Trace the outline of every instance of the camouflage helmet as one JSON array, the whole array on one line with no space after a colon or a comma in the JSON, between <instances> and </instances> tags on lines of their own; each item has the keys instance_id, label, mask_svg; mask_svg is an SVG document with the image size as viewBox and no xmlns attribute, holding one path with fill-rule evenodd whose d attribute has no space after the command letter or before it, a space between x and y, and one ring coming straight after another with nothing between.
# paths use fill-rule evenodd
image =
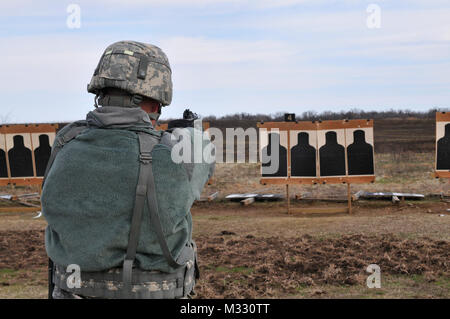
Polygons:
<instances>
[{"instance_id":1,"label":"camouflage helmet","mask_svg":"<svg viewBox=\"0 0 450 319\"><path fill-rule=\"evenodd\" d=\"M159 48L153 45L132 41L119 41L107 47L100 60L87 89L89 93L100 94L102 89L109 88L115 88L123 90L131 94L151 98L158 101L164 106L169 105L172 99L172 89L171 70L168 59L164 52Z\"/></svg>"}]
</instances>

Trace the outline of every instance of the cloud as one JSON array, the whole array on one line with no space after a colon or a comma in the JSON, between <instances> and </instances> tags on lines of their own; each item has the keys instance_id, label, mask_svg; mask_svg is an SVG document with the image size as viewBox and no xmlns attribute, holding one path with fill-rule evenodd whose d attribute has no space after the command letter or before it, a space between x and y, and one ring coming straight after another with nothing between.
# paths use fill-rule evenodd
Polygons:
<instances>
[{"instance_id":1,"label":"cloud","mask_svg":"<svg viewBox=\"0 0 450 319\"><path fill-rule=\"evenodd\" d=\"M391 107L413 105L442 105L449 102L450 70L448 59L450 51L450 8L433 8L446 3L439 1L381 2L382 29L368 29L366 25L367 13L365 9L368 1L299 1L291 0L273 1L195 0L190 2L179 0L158 0L150 2L135 0L124 2L102 0L97 2L78 1L82 8L82 29L70 32L65 26L66 6L69 2L57 4L44 0L38 5L34 2L3 2L0 7L10 14L2 39L7 49L0 52L1 69L0 92L5 99L6 110L14 107L14 117L47 116L45 112L31 111L30 101L48 111L51 116L79 118L92 106L92 96L86 93L86 86L105 47L116 40L131 39L145 42L149 39L167 53L172 66L175 92L173 105L166 110L170 115L189 102L201 114L237 112L273 112L310 106L314 108L377 105ZM63 111L60 107L61 100L71 113ZM146 9L152 9L149 17L145 16ZM35 14L32 19L22 17L27 15ZM97 10L108 3L108 9ZM324 9L326 3L335 5ZM217 14L208 14L218 8ZM46 15L55 15L51 20Z\"/></svg>"},{"instance_id":2,"label":"cloud","mask_svg":"<svg viewBox=\"0 0 450 319\"><path fill-rule=\"evenodd\" d=\"M295 48L284 42L271 40L258 40L254 41L250 40L210 39L203 37L173 37L168 39L164 39L160 41L161 46L167 53L173 63L180 64L210 64L254 62L255 63L266 63L272 60L279 60L287 58L295 53Z\"/></svg>"},{"instance_id":3,"label":"cloud","mask_svg":"<svg viewBox=\"0 0 450 319\"><path fill-rule=\"evenodd\" d=\"M17 0L15 1L4 1L0 2L0 16L9 17L42 16L58 16L65 13L66 7L72 3L80 5L83 11L88 11L102 9L104 13L121 13L136 10L167 8L174 9L190 10L222 8L222 9L235 11L244 10L269 10L298 7L308 10L322 9L324 11L328 11L336 9L340 11L355 9L365 11L367 5L374 2L382 6L390 8L394 6L407 10L416 8L423 9L448 7L448 0L399 0L394 2L390 0L379 0L375 1L371 0L150 0L103 0L91 1L85 0L63 1L56 4L54 0Z\"/></svg>"},{"instance_id":4,"label":"cloud","mask_svg":"<svg viewBox=\"0 0 450 319\"><path fill-rule=\"evenodd\" d=\"M0 80L0 86L8 91L45 90L72 90L75 88L79 88L81 83L85 86L88 81L104 48L99 40L77 36L71 36L45 35L43 36L26 36L10 37L8 40L8 50L2 50L0 57L2 65L2 77Z\"/></svg>"},{"instance_id":5,"label":"cloud","mask_svg":"<svg viewBox=\"0 0 450 319\"><path fill-rule=\"evenodd\" d=\"M153 0L150 2L146 0L126 0L127 5L153 7L171 7L176 6L185 7L226 6L235 6L250 8L267 8L286 7L305 4L322 4L327 2L332 3L337 1L335 0L270 0ZM122 0L102 0L102 2L106 2L114 4L121 4L125 2Z\"/></svg>"},{"instance_id":6,"label":"cloud","mask_svg":"<svg viewBox=\"0 0 450 319\"><path fill-rule=\"evenodd\" d=\"M107 12L117 12L130 11L135 9L154 8L207 8L211 9L220 7L224 8L245 9L271 9L281 7L287 7L300 4L316 4L326 2L326 0L150 0L98 0L94 2L86 0L79 0L60 2L56 5L54 0L42 0L38 1L30 0L18 0L14 1L4 1L0 2L0 16L14 17L33 16L43 16L64 14L67 6L72 3L77 4L81 7L82 11L102 7Z\"/></svg>"}]
</instances>

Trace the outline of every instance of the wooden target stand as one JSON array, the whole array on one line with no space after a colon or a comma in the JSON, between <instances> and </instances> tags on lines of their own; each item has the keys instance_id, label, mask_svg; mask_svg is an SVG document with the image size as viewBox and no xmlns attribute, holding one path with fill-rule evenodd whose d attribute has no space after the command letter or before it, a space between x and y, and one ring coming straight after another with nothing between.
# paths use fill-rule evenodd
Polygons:
<instances>
[{"instance_id":1,"label":"wooden target stand","mask_svg":"<svg viewBox=\"0 0 450 319\"><path fill-rule=\"evenodd\" d=\"M438 179L446 179L447 181L444 186L442 194L445 195L442 197L450 196L450 169L443 170L439 170L437 166L438 148L438 142L439 138L438 125L439 122L450 123L450 112L437 112L436 115L436 136L435 159L435 166L434 177Z\"/></svg>"},{"instance_id":2,"label":"wooden target stand","mask_svg":"<svg viewBox=\"0 0 450 319\"><path fill-rule=\"evenodd\" d=\"M168 129L168 123L164 123L160 124L157 124L155 127L156 130L162 130L164 131ZM202 126L204 131L207 131L210 127L210 123L208 122L202 122Z\"/></svg>"},{"instance_id":3,"label":"wooden target stand","mask_svg":"<svg viewBox=\"0 0 450 319\"><path fill-rule=\"evenodd\" d=\"M33 141L30 137L31 147L32 151L31 151L33 171L33 177L11 177L11 170L8 155L8 151L5 146L6 163L8 176L7 178L0 178L0 186L22 186L39 185L39 197L42 193L42 185L43 177L38 177L36 173L36 164L33 150L35 149L33 145ZM14 124L12 125L0 125L0 139L4 139L0 145L4 144L6 147L6 135L11 134L52 133L56 133L59 127L59 124ZM14 206L0 207L0 213L7 212L38 212L42 209L41 205L37 206L24 206L27 203L22 203L24 205L18 206ZM168 123L163 124L160 124L155 127L156 130L168 130ZM210 128L210 122L202 122L204 132ZM209 185L213 184L213 179L209 179L208 184Z\"/></svg>"},{"instance_id":4,"label":"wooden target stand","mask_svg":"<svg viewBox=\"0 0 450 319\"><path fill-rule=\"evenodd\" d=\"M34 152L35 148L33 144L33 140L31 134L35 133L48 134L55 134L59 126L58 124L14 124L10 125L0 125L0 139L3 139L3 142L6 159L6 165L8 176L7 178L0 178L0 186L26 186L39 185L39 197L42 193L42 185L43 177L37 176L36 164ZM30 134L30 139L32 165L33 169L33 176L27 177L12 177L10 163L8 153L6 138L8 134L17 135L26 134ZM26 203L22 203L24 205L15 206L0 207L0 213L7 212L40 212L43 206L39 205L31 205ZM21 204L21 202L17 200L17 204ZM15 195L11 198L17 197Z\"/></svg>"},{"instance_id":5,"label":"wooden target stand","mask_svg":"<svg viewBox=\"0 0 450 319\"><path fill-rule=\"evenodd\" d=\"M320 177L320 163L318 145L315 145L316 151L316 165L317 177L291 177L291 150L290 131L314 131L323 130L365 128L373 128L373 120L343 120L341 121L323 121L302 122L298 121L294 122L265 122L257 123L257 128L272 129L276 129L287 132L287 177L262 177L259 182L263 185L271 184L274 185L286 185L287 214L298 213L308 214L309 213L345 213L352 214L352 203L351 184L362 184L373 183L375 180L375 175L370 175L352 176L348 175L348 166L347 147L344 147L345 151L345 170L347 175L344 176ZM314 185L316 184L347 184L347 206L343 207L315 208L317 207L307 208L291 208L289 185Z\"/></svg>"},{"instance_id":6,"label":"wooden target stand","mask_svg":"<svg viewBox=\"0 0 450 319\"><path fill-rule=\"evenodd\" d=\"M447 180L444 185L442 191L442 200L443 200L448 197L450 197L450 171L444 172L446 171L435 171L434 173L434 177L438 179L442 179ZM450 202L448 201L444 200L447 202Z\"/></svg>"}]
</instances>

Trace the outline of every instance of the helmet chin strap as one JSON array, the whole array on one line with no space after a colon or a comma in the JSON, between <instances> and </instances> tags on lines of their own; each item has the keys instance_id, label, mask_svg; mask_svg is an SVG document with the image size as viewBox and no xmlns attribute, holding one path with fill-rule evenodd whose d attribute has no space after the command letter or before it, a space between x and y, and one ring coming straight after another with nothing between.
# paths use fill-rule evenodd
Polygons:
<instances>
[{"instance_id":1,"label":"helmet chin strap","mask_svg":"<svg viewBox=\"0 0 450 319\"><path fill-rule=\"evenodd\" d=\"M93 105L97 108L99 103L102 106L110 106L130 108L141 108L140 104L143 100L143 96L136 94L121 94L121 92L101 92L97 94L94 100L95 104ZM147 112L151 109L147 110L143 109L148 115L151 120L157 122L161 114L161 104L156 112Z\"/></svg>"},{"instance_id":2,"label":"helmet chin strap","mask_svg":"<svg viewBox=\"0 0 450 319\"><path fill-rule=\"evenodd\" d=\"M130 95L112 94L102 94L98 95L98 103L102 106L106 106L127 107L139 107L143 99L143 97L137 94ZM97 95L95 101L95 106L98 107L97 102Z\"/></svg>"},{"instance_id":3,"label":"helmet chin strap","mask_svg":"<svg viewBox=\"0 0 450 319\"><path fill-rule=\"evenodd\" d=\"M98 104L99 94L97 93L94 98L94 107L97 108L98 108Z\"/></svg>"}]
</instances>

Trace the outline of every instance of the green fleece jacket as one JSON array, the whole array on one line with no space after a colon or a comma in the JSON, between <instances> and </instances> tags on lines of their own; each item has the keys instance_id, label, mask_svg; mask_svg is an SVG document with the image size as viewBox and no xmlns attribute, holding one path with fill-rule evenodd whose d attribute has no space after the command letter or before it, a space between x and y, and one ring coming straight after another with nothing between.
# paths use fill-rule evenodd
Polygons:
<instances>
[{"instance_id":1,"label":"green fleece jacket","mask_svg":"<svg viewBox=\"0 0 450 319\"><path fill-rule=\"evenodd\" d=\"M171 151L182 138L176 138L172 133L155 131L146 113L138 108L101 107L87 115L88 127L60 150L49 172L44 185L41 199L43 212L48 224L46 231L46 249L49 256L55 263L65 266L72 264L78 264L82 271L99 271L121 266L126 253L139 171L139 146L137 132L143 132L160 137L160 143L155 146L152 152L153 161L152 168L155 180L156 194L162 227L172 255L177 258L185 245L192 240L192 222L190 210L194 200L198 199L205 184L214 172L214 165L209 158L199 163L177 163L172 160ZM141 269L168 272L174 271L167 263L160 248L154 228L150 220L148 209L145 204L135 265ZM194 135L200 133L192 128L187 128L190 144L194 144ZM202 150L212 145L208 139L202 138L200 142ZM64 128L58 134L54 146L58 143L58 137L64 134L68 129Z\"/></svg>"}]
</instances>

